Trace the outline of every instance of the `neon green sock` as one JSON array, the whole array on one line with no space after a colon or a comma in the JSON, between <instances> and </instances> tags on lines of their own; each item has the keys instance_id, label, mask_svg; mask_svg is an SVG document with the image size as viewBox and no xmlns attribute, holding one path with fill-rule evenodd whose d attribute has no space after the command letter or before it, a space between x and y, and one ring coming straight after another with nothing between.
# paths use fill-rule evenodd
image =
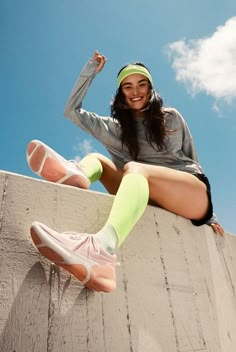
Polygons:
<instances>
[{"instance_id":1,"label":"neon green sock","mask_svg":"<svg viewBox=\"0 0 236 352\"><path fill-rule=\"evenodd\" d=\"M86 155L78 164L78 165L91 182L92 183L96 181L101 177L103 169L101 162L93 155Z\"/></svg>"},{"instance_id":2,"label":"neon green sock","mask_svg":"<svg viewBox=\"0 0 236 352\"><path fill-rule=\"evenodd\" d=\"M106 223L102 230L97 235L106 249L110 252L113 252L116 248L120 246L144 212L148 203L149 193L148 181L144 176L136 173L129 173L124 176L114 200L110 214Z\"/></svg>"}]
</instances>

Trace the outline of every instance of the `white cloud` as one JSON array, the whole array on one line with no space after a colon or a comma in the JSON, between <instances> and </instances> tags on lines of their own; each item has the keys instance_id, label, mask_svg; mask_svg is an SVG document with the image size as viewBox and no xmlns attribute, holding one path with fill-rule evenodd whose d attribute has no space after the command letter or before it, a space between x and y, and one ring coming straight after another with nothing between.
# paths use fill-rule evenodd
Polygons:
<instances>
[{"instance_id":1,"label":"white cloud","mask_svg":"<svg viewBox=\"0 0 236 352\"><path fill-rule=\"evenodd\" d=\"M97 151L93 148L92 144L92 140L90 139L84 139L75 146L74 147L73 149L75 150L77 154L76 155L74 158L76 161L80 161L82 157L83 157L88 154Z\"/></svg>"},{"instance_id":2,"label":"white cloud","mask_svg":"<svg viewBox=\"0 0 236 352\"><path fill-rule=\"evenodd\" d=\"M224 103L230 104L234 102L236 97L236 17L232 17L222 26L217 27L212 36L204 38L189 40L191 41L181 40L168 44L167 51L169 58L173 60L172 66L176 73L176 80L184 83L189 93L193 95L202 92L212 96L215 100L214 109L218 111L219 104Z\"/></svg>"}]
</instances>

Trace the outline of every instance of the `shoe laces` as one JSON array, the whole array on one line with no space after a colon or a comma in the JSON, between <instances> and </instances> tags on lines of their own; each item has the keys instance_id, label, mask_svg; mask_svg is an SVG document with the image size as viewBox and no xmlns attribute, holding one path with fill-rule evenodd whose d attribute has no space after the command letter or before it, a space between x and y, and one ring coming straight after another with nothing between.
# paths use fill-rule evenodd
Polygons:
<instances>
[{"instance_id":1,"label":"shoe laces","mask_svg":"<svg viewBox=\"0 0 236 352\"><path fill-rule=\"evenodd\" d=\"M70 239L75 240L81 239L86 236L90 236L86 233L81 234L73 231L64 231L63 234L64 234L70 238Z\"/></svg>"},{"instance_id":2,"label":"shoe laces","mask_svg":"<svg viewBox=\"0 0 236 352\"><path fill-rule=\"evenodd\" d=\"M74 167L80 171L84 176L84 178L85 176L87 180L88 178L81 167L79 166L77 161L73 159L70 160L67 160L67 162L71 164L72 167Z\"/></svg>"},{"instance_id":3,"label":"shoe laces","mask_svg":"<svg viewBox=\"0 0 236 352\"><path fill-rule=\"evenodd\" d=\"M94 235L85 233L81 234L76 232L70 231L62 232L70 239L74 241L78 241L78 243L74 245L73 246L73 251L77 251L78 249L82 250L85 254L87 256L94 259L94 255L98 256L101 255L102 257L105 255L106 260L105 258L104 260L115 266L119 266L121 264L118 262L116 262L116 258L117 258L115 254L112 255L105 251L100 244L100 240ZM102 252L104 251L104 255Z\"/></svg>"}]
</instances>

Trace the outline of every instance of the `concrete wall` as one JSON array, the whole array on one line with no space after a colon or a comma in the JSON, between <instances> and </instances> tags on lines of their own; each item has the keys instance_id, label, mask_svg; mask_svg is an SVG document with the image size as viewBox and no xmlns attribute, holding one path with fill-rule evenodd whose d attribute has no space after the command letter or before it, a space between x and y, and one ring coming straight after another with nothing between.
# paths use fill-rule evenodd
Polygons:
<instances>
[{"instance_id":1,"label":"concrete wall","mask_svg":"<svg viewBox=\"0 0 236 352\"><path fill-rule=\"evenodd\" d=\"M54 184L2 171L0 177L0 352L142 352L191 352L195 351L228 352L236 352L236 236L228 234L223 238L216 236L209 226L195 227L187 220L157 208L149 207L117 254L122 266L117 269L118 287L114 293L108 294L95 293L86 289L82 289L76 280L38 255L32 243L29 232L29 227L34 220L38 220L60 231L70 230L84 232L95 232L104 224L113 200L112 196Z\"/></svg>"}]
</instances>

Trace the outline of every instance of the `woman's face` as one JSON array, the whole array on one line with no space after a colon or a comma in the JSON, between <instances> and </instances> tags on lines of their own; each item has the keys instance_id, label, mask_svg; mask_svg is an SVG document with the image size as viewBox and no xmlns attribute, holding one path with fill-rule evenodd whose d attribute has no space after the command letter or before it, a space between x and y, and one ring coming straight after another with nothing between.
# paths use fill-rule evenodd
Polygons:
<instances>
[{"instance_id":1,"label":"woman's face","mask_svg":"<svg viewBox=\"0 0 236 352\"><path fill-rule=\"evenodd\" d=\"M121 82L121 89L124 95L126 104L127 104L130 109L135 110L141 110L145 108L148 104L150 100L150 84L147 78L141 74L136 73L128 76Z\"/></svg>"}]
</instances>

